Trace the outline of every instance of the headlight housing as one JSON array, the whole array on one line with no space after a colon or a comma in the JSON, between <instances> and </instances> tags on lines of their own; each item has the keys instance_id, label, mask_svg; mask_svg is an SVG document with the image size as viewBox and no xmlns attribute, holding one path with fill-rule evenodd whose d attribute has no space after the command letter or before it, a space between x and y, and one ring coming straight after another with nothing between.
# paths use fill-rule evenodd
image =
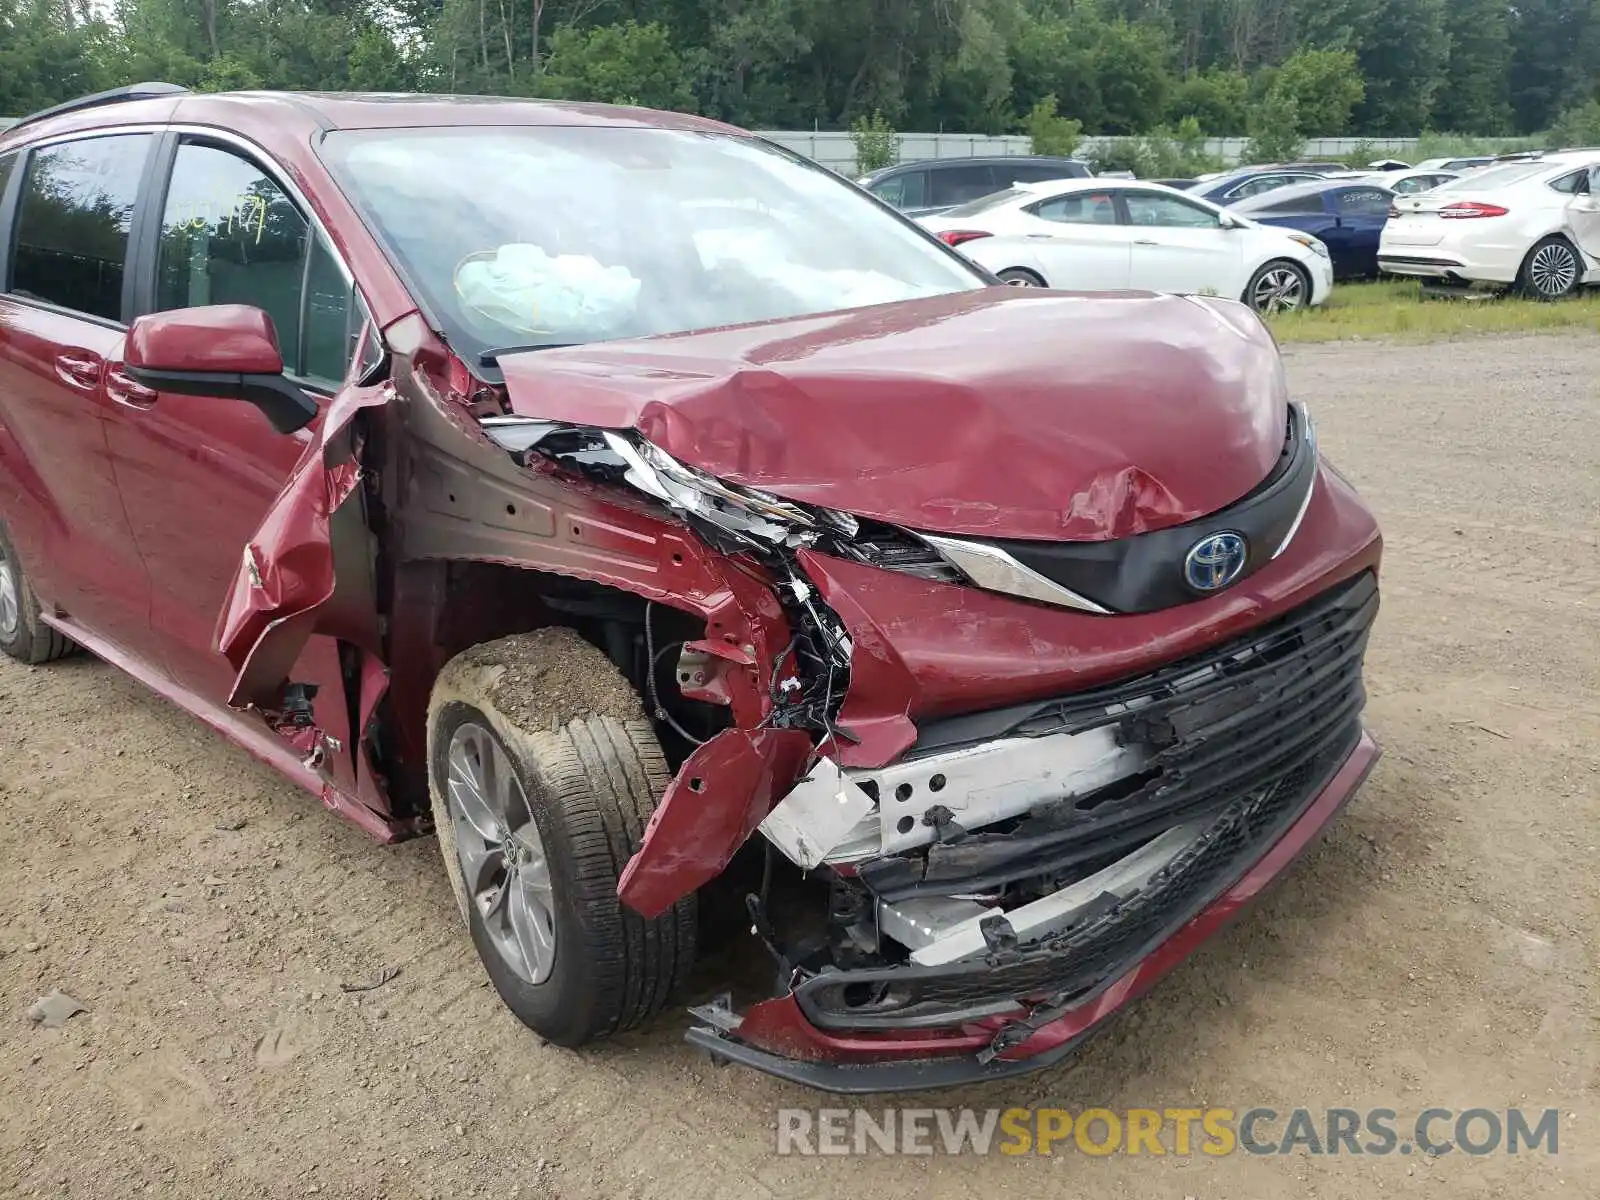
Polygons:
<instances>
[{"instance_id":1,"label":"headlight housing","mask_svg":"<svg viewBox=\"0 0 1600 1200\"><path fill-rule=\"evenodd\" d=\"M1319 239L1311 235L1299 232L1289 232L1288 236L1293 240L1308 248L1314 253L1324 258L1330 258L1328 247Z\"/></svg>"}]
</instances>

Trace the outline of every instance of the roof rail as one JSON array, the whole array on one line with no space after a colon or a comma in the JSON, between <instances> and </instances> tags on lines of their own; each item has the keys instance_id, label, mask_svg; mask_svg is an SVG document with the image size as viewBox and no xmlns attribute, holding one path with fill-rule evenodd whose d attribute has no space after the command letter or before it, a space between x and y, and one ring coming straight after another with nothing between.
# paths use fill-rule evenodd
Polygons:
<instances>
[{"instance_id":1,"label":"roof rail","mask_svg":"<svg viewBox=\"0 0 1600 1200\"><path fill-rule=\"evenodd\" d=\"M26 115L9 128L14 129L51 117L80 110L127 101L173 96L188 93L189 89L175 84L160 82L144 82L87 95Z\"/></svg>"}]
</instances>

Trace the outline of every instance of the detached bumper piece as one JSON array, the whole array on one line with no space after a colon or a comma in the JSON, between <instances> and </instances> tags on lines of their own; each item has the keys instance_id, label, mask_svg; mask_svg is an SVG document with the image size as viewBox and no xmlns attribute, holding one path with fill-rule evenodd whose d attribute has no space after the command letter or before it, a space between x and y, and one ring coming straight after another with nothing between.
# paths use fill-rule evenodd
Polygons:
<instances>
[{"instance_id":1,"label":"detached bumper piece","mask_svg":"<svg viewBox=\"0 0 1600 1200\"><path fill-rule=\"evenodd\" d=\"M715 1006L697 1011L705 1023L688 1037L717 1055L831 1091L898 1090L1009 1075L1057 1062L1098 1023L1184 957L1309 843L1365 777L1379 751L1360 729L1362 657L1378 604L1376 580L1366 574L1242 639L1135 680L1054 701L927 725L910 760L935 759L996 740L1069 736L1110 729L1118 746L1135 752L1137 771L1086 793L1059 795L995 826L854 865L857 877L879 904L879 929L905 949L904 961L862 969L826 969L799 979L790 995L758 1005L743 1017ZM1019 886L1046 894L1008 910L993 898Z\"/></svg>"}]
</instances>

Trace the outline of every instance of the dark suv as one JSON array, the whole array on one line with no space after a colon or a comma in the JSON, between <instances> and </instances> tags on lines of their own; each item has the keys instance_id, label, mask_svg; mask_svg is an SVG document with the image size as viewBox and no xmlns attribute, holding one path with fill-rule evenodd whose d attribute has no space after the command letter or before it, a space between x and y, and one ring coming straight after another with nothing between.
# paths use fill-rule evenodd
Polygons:
<instances>
[{"instance_id":1,"label":"dark suv","mask_svg":"<svg viewBox=\"0 0 1600 1200\"><path fill-rule=\"evenodd\" d=\"M1043 156L994 156L925 160L886 167L861 178L858 183L879 198L911 216L930 215L1023 182L1038 182L1055 179L1091 177L1091 168L1081 160Z\"/></svg>"},{"instance_id":2,"label":"dark suv","mask_svg":"<svg viewBox=\"0 0 1600 1200\"><path fill-rule=\"evenodd\" d=\"M726 1058L829 1089L884 1090L1011 1074L1052 1063L1238 911L1349 799L1378 754L1361 724L1363 651L1377 604L1378 528L1349 485L1319 459L1307 411L1289 401L1273 337L1237 302L1132 292L1081 297L1004 287L839 177L740 130L679 113L481 98L186 93L147 85L21 122L0 143L0 651L36 664L84 647L124 669L385 842L435 832L463 921L498 992L519 1018L552 1042L575 1046L645 1021L685 982L702 935L731 939L769 995L697 1007L691 1040Z\"/></svg>"}]
</instances>

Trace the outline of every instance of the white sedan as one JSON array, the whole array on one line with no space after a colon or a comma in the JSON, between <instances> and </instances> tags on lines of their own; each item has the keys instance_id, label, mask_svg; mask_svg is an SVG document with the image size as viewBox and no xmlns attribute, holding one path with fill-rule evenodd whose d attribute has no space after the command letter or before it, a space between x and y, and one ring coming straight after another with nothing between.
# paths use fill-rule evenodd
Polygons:
<instances>
[{"instance_id":1,"label":"white sedan","mask_svg":"<svg viewBox=\"0 0 1600 1200\"><path fill-rule=\"evenodd\" d=\"M1437 279L1458 284L1487 283L1513 286L1535 297L1552 300L1573 292L1585 284L1600 284L1600 151L1556 153L1535 161L1518 162L1474 172L1430 191L1395 199L1378 248L1378 265L1386 273Z\"/></svg>"},{"instance_id":2,"label":"white sedan","mask_svg":"<svg viewBox=\"0 0 1600 1200\"><path fill-rule=\"evenodd\" d=\"M1308 234L1265 226L1174 189L1143 182L1114 182L1096 178L1021 184L920 221L931 232L1009 284L1081 291L1139 290L1216 295L1240 299L1259 312L1275 312L1323 303L1332 289L1333 274L1326 246Z\"/></svg>"},{"instance_id":3,"label":"white sedan","mask_svg":"<svg viewBox=\"0 0 1600 1200\"><path fill-rule=\"evenodd\" d=\"M1457 179L1462 173L1440 169L1427 170L1409 169L1369 173L1362 176L1362 181L1382 187L1400 196L1426 191Z\"/></svg>"}]
</instances>

